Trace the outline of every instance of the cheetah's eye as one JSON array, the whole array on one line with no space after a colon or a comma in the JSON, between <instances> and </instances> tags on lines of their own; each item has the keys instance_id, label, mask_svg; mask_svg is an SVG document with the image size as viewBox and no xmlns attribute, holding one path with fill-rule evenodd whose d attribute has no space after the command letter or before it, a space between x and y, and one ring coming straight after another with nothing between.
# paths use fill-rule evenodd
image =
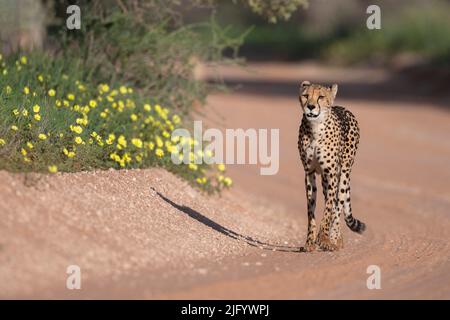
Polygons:
<instances>
[{"instance_id":1,"label":"cheetah's eye","mask_svg":"<svg viewBox=\"0 0 450 320\"><path fill-rule=\"evenodd\" d=\"M318 99L322 99L326 97L322 96L321 94L318 98Z\"/></svg>"},{"instance_id":2,"label":"cheetah's eye","mask_svg":"<svg viewBox=\"0 0 450 320\"><path fill-rule=\"evenodd\" d=\"M307 94L302 95L303 98L308 99L309 95Z\"/></svg>"}]
</instances>

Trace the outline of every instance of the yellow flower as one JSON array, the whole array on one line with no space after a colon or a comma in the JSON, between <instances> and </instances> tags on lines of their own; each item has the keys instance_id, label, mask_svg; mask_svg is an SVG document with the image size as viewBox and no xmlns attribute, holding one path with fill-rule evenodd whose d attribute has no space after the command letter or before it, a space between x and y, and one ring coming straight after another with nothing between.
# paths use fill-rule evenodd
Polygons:
<instances>
[{"instance_id":1,"label":"yellow flower","mask_svg":"<svg viewBox=\"0 0 450 320\"><path fill-rule=\"evenodd\" d=\"M35 113L34 118L36 121L40 121L41 119L41 118L40 114L36 114Z\"/></svg>"},{"instance_id":2,"label":"yellow flower","mask_svg":"<svg viewBox=\"0 0 450 320\"><path fill-rule=\"evenodd\" d=\"M120 135L117 141L119 145L126 148L127 146L127 142L126 138L122 135Z\"/></svg>"},{"instance_id":3,"label":"yellow flower","mask_svg":"<svg viewBox=\"0 0 450 320\"><path fill-rule=\"evenodd\" d=\"M26 85L23 89L23 93L26 95L28 95L30 92L30 90Z\"/></svg>"},{"instance_id":4,"label":"yellow flower","mask_svg":"<svg viewBox=\"0 0 450 320\"><path fill-rule=\"evenodd\" d=\"M199 168L198 167L197 165L193 163L189 163L188 167L190 167L188 168L194 171L195 171Z\"/></svg>"},{"instance_id":5,"label":"yellow flower","mask_svg":"<svg viewBox=\"0 0 450 320\"><path fill-rule=\"evenodd\" d=\"M106 93L107 91L108 93L110 89L108 85L107 84L103 84L101 85L100 86L100 91Z\"/></svg>"},{"instance_id":6,"label":"yellow flower","mask_svg":"<svg viewBox=\"0 0 450 320\"><path fill-rule=\"evenodd\" d=\"M36 104L36 105L33 106L33 112L35 113L39 113L40 109L40 106Z\"/></svg>"},{"instance_id":7,"label":"yellow flower","mask_svg":"<svg viewBox=\"0 0 450 320\"><path fill-rule=\"evenodd\" d=\"M18 109L14 109L13 112L14 115L17 116L20 114Z\"/></svg>"},{"instance_id":8,"label":"yellow flower","mask_svg":"<svg viewBox=\"0 0 450 320\"><path fill-rule=\"evenodd\" d=\"M132 121L137 121L138 117L136 114L132 114L130 117Z\"/></svg>"},{"instance_id":9,"label":"yellow flower","mask_svg":"<svg viewBox=\"0 0 450 320\"><path fill-rule=\"evenodd\" d=\"M150 104L144 104L144 110L147 111L151 111L151 108Z\"/></svg>"},{"instance_id":10,"label":"yellow flower","mask_svg":"<svg viewBox=\"0 0 450 320\"><path fill-rule=\"evenodd\" d=\"M156 139L156 144L159 148L163 147L164 143L163 145L163 140L158 136L156 136L155 141Z\"/></svg>"},{"instance_id":11,"label":"yellow flower","mask_svg":"<svg viewBox=\"0 0 450 320\"><path fill-rule=\"evenodd\" d=\"M115 153L111 153L110 156L111 159L117 162L118 162L122 159L119 158L121 157L119 156Z\"/></svg>"},{"instance_id":12,"label":"yellow flower","mask_svg":"<svg viewBox=\"0 0 450 320\"><path fill-rule=\"evenodd\" d=\"M25 56L23 56L20 58L20 62L24 65L28 64L27 63L27 57Z\"/></svg>"},{"instance_id":13,"label":"yellow flower","mask_svg":"<svg viewBox=\"0 0 450 320\"><path fill-rule=\"evenodd\" d=\"M17 131L18 129L19 128L15 125L12 125L11 128L13 131Z\"/></svg>"},{"instance_id":14,"label":"yellow flower","mask_svg":"<svg viewBox=\"0 0 450 320\"><path fill-rule=\"evenodd\" d=\"M33 149L34 146L33 145L31 142L27 142L26 144L27 146L30 150Z\"/></svg>"},{"instance_id":15,"label":"yellow flower","mask_svg":"<svg viewBox=\"0 0 450 320\"><path fill-rule=\"evenodd\" d=\"M224 177L223 183L226 184L224 185L228 187L232 185L232 181L231 178L227 177L225 179Z\"/></svg>"},{"instance_id":16,"label":"yellow flower","mask_svg":"<svg viewBox=\"0 0 450 320\"><path fill-rule=\"evenodd\" d=\"M81 134L83 132L83 128L80 126L73 126L71 125L70 127L71 131L76 132L74 133Z\"/></svg>"},{"instance_id":17,"label":"yellow flower","mask_svg":"<svg viewBox=\"0 0 450 320\"><path fill-rule=\"evenodd\" d=\"M225 165L223 164L218 164L217 167L220 172L224 172L225 170Z\"/></svg>"},{"instance_id":18,"label":"yellow flower","mask_svg":"<svg viewBox=\"0 0 450 320\"><path fill-rule=\"evenodd\" d=\"M89 105L91 108L95 108L97 106L97 102L95 100L91 100L89 101Z\"/></svg>"},{"instance_id":19,"label":"yellow flower","mask_svg":"<svg viewBox=\"0 0 450 320\"><path fill-rule=\"evenodd\" d=\"M143 144L142 140L137 138L133 138L131 141L133 145L137 147L138 148L142 148Z\"/></svg>"},{"instance_id":20,"label":"yellow flower","mask_svg":"<svg viewBox=\"0 0 450 320\"><path fill-rule=\"evenodd\" d=\"M84 118L77 118L76 121L77 124L86 126L88 123L88 121L87 116Z\"/></svg>"},{"instance_id":21,"label":"yellow flower","mask_svg":"<svg viewBox=\"0 0 450 320\"><path fill-rule=\"evenodd\" d=\"M10 94L12 91L12 89L8 84L5 89L7 94Z\"/></svg>"},{"instance_id":22,"label":"yellow flower","mask_svg":"<svg viewBox=\"0 0 450 320\"><path fill-rule=\"evenodd\" d=\"M58 167L55 165L51 165L48 167L48 171L51 173L57 173L58 171Z\"/></svg>"},{"instance_id":23,"label":"yellow flower","mask_svg":"<svg viewBox=\"0 0 450 320\"><path fill-rule=\"evenodd\" d=\"M67 99L73 101L75 98L74 94L70 93L67 95Z\"/></svg>"},{"instance_id":24,"label":"yellow flower","mask_svg":"<svg viewBox=\"0 0 450 320\"><path fill-rule=\"evenodd\" d=\"M122 94L126 94L127 92L127 88L125 86L121 86L119 89L120 93Z\"/></svg>"},{"instance_id":25,"label":"yellow flower","mask_svg":"<svg viewBox=\"0 0 450 320\"><path fill-rule=\"evenodd\" d=\"M178 149L177 147L172 145L167 145L166 143L166 148L168 152L173 153L178 153Z\"/></svg>"},{"instance_id":26,"label":"yellow flower","mask_svg":"<svg viewBox=\"0 0 450 320\"><path fill-rule=\"evenodd\" d=\"M205 153L201 150L198 150L196 154L196 158L202 158L204 154Z\"/></svg>"},{"instance_id":27,"label":"yellow flower","mask_svg":"<svg viewBox=\"0 0 450 320\"><path fill-rule=\"evenodd\" d=\"M64 147L63 152L68 158L72 158L75 157L75 152L71 151L67 151L69 150L66 148L65 149Z\"/></svg>"},{"instance_id":28,"label":"yellow flower","mask_svg":"<svg viewBox=\"0 0 450 320\"><path fill-rule=\"evenodd\" d=\"M147 124L152 123L153 123L154 119L152 116L148 116L145 120L144 122Z\"/></svg>"},{"instance_id":29,"label":"yellow flower","mask_svg":"<svg viewBox=\"0 0 450 320\"><path fill-rule=\"evenodd\" d=\"M84 90L85 92L85 86L81 84L79 84L78 87L79 91L83 92Z\"/></svg>"},{"instance_id":30,"label":"yellow flower","mask_svg":"<svg viewBox=\"0 0 450 320\"><path fill-rule=\"evenodd\" d=\"M115 139L115 135L113 134L109 134L108 139L106 141L107 144L110 145L112 144Z\"/></svg>"},{"instance_id":31,"label":"yellow flower","mask_svg":"<svg viewBox=\"0 0 450 320\"><path fill-rule=\"evenodd\" d=\"M27 151L23 148L21 149L21 153L24 157L25 156L27 155Z\"/></svg>"},{"instance_id":32,"label":"yellow flower","mask_svg":"<svg viewBox=\"0 0 450 320\"><path fill-rule=\"evenodd\" d=\"M63 100L63 104L65 107L69 107L70 105L69 101L65 100Z\"/></svg>"},{"instance_id":33,"label":"yellow flower","mask_svg":"<svg viewBox=\"0 0 450 320\"><path fill-rule=\"evenodd\" d=\"M101 112L100 115L100 117L105 118L107 117L107 113L105 112Z\"/></svg>"},{"instance_id":34,"label":"yellow flower","mask_svg":"<svg viewBox=\"0 0 450 320\"><path fill-rule=\"evenodd\" d=\"M38 75L37 79L39 80L37 81L43 82L44 80L43 76L42 75Z\"/></svg>"},{"instance_id":35,"label":"yellow flower","mask_svg":"<svg viewBox=\"0 0 450 320\"><path fill-rule=\"evenodd\" d=\"M4 146L6 143L7 142L3 139L0 139L0 146Z\"/></svg>"},{"instance_id":36,"label":"yellow flower","mask_svg":"<svg viewBox=\"0 0 450 320\"><path fill-rule=\"evenodd\" d=\"M207 181L206 177L202 177L202 178L199 177L196 179L197 183L201 184L205 184Z\"/></svg>"},{"instance_id":37,"label":"yellow flower","mask_svg":"<svg viewBox=\"0 0 450 320\"><path fill-rule=\"evenodd\" d=\"M74 138L74 140L76 144L82 144L83 142L82 138L78 136Z\"/></svg>"},{"instance_id":38,"label":"yellow flower","mask_svg":"<svg viewBox=\"0 0 450 320\"><path fill-rule=\"evenodd\" d=\"M56 108L57 107L61 107L62 105L61 101L59 99L55 101Z\"/></svg>"},{"instance_id":39,"label":"yellow flower","mask_svg":"<svg viewBox=\"0 0 450 320\"><path fill-rule=\"evenodd\" d=\"M38 138L41 140L46 140L47 139L47 135L42 133L38 135Z\"/></svg>"},{"instance_id":40,"label":"yellow flower","mask_svg":"<svg viewBox=\"0 0 450 320\"><path fill-rule=\"evenodd\" d=\"M174 115L172 118L173 123L176 124L180 123L181 120L179 116L178 115Z\"/></svg>"},{"instance_id":41,"label":"yellow flower","mask_svg":"<svg viewBox=\"0 0 450 320\"><path fill-rule=\"evenodd\" d=\"M22 112L22 115L26 117L27 115L28 117L28 110L24 109Z\"/></svg>"},{"instance_id":42,"label":"yellow flower","mask_svg":"<svg viewBox=\"0 0 450 320\"><path fill-rule=\"evenodd\" d=\"M155 150L155 152L156 156L160 158L164 156L164 151L162 149L158 148Z\"/></svg>"}]
</instances>

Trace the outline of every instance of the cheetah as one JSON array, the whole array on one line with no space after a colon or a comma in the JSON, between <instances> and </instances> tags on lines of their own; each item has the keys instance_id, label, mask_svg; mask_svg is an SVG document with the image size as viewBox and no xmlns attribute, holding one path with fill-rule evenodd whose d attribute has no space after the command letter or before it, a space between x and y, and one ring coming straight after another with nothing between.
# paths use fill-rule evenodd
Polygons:
<instances>
[{"instance_id":1,"label":"cheetah","mask_svg":"<svg viewBox=\"0 0 450 320\"><path fill-rule=\"evenodd\" d=\"M334 251L343 248L343 239L340 228L340 214L344 211L345 222L352 231L362 233L366 228L365 224L352 216L350 197L350 174L360 137L358 124L354 115L343 107L339 106L334 106L334 102L338 88L336 84L328 87L303 81L300 87L299 101L303 111L303 115L299 130L298 147L301 159L305 172L305 185L307 202L308 230L306 242L300 251L309 252L319 249L325 251ZM317 190L315 177L316 173L321 175L325 206L324 214L318 230L315 221L315 212Z\"/></svg>"}]
</instances>

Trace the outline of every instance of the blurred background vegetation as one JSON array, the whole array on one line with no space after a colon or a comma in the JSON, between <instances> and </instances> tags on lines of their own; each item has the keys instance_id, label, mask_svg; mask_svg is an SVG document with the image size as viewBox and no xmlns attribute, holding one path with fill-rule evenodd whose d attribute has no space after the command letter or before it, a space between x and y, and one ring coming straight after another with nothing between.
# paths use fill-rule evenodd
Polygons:
<instances>
[{"instance_id":1,"label":"blurred background vegetation","mask_svg":"<svg viewBox=\"0 0 450 320\"><path fill-rule=\"evenodd\" d=\"M242 32L252 25L252 30L248 34L240 52L249 59L258 60L286 60L319 59L324 62L336 64L357 64L388 65L401 56L415 57L417 62L435 65L448 65L450 61L450 0L381 0L377 1L363 0L341 0L337 1L311 0L306 10L296 10L288 21L280 21L276 24L267 24L265 18L252 14L251 10L239 10L228 1L221 1L219 21L233 26L237 32ZM372 3L381 7L382 30L370 30L366 28L366 8Z\"/></svg>"},{"instance_id":2,"label":"blurred background vegetation","mask_svg":"<svg viewBox=\"0 0 450 320\"><path fill-rule=\"evenodd\" d=\"M206 63L236 63L239 56L250 60L286 60L319 59L323 62L337 64L358 64L387 65L405 60L410 62L436 66L448 66L450 59L450 0L444 0L341 0L337 1L313 0L106 0L99 1L83 0L78 1L60 0L0 0L0 36L3 54L21 49L43 48L69 56L82 59L99 81L124 80L163 100L176 108L185 111L198 102L202 104L206 95L212 88L203 83L192 81L193 71L199 61ZM66 7L74 2L82 8L82 31L70 31L65 28ZM382 30L367 30L366 25L366 7L371 4L378 4L381 8Z\"/></svg>"}]
</instances>

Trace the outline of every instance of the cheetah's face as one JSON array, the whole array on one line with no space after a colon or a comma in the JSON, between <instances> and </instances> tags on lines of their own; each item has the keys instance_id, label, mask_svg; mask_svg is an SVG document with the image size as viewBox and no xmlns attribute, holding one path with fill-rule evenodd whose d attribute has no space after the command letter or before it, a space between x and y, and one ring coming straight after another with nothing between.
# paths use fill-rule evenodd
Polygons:
<instances>
[{"instance_id":1,"label":"cheetah's face","mask_svg":"<svg viewBox=\"0 0 450 320\"><path fill-rule=\"evenodd\" d=\"M299 99L305 116L310 120L315 120L328 113L333 105L334 101L337 91L337 84L333 84L331 87L326 86L322 86L317 84L312 84L308 81L303 81L300 87L300 95Z\"/></svg>"}]
</instances>

